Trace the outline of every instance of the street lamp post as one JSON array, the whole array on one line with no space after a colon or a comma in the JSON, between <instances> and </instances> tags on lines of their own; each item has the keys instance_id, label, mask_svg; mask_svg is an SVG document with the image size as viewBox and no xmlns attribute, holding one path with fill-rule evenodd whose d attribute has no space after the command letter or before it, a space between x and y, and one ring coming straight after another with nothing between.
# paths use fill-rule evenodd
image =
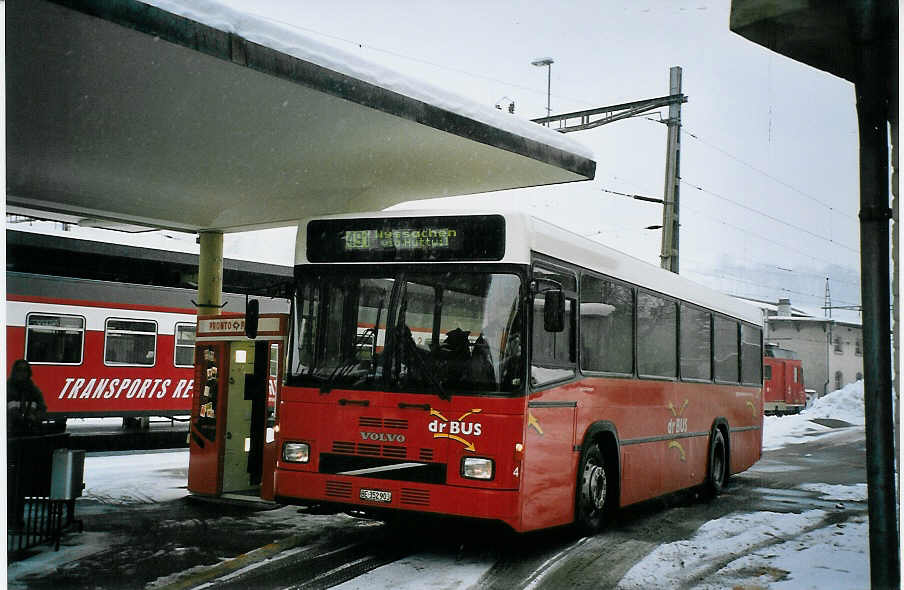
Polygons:
<instances>
[{"instance_id":1,"label":"street lamp post","mask_svg":"<svg viewBox=\"0 0 904 590\"><path fill-rule=\"evenodd\" d=\"M546 66L548 70L547 105L547 117L551 115L550 96L551 98L551 66L554 61L552 58L546 57L548 58L540 58L531 62L532 65L539 67Z\"/></svg>"}]
</instances>

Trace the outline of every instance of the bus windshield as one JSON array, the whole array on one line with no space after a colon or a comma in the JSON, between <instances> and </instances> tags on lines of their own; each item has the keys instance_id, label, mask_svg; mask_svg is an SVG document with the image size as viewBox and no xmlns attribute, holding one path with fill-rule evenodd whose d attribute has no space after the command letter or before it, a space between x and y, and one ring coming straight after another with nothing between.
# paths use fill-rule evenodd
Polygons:
<instances>
[{"instance_id":1,"label":"bus windshield","mask_svg":"<svg viewBox=\"0 0 904 590\"><path fill-rule=\"evenodd\" d=\"M289 385L315 386L326 392L334 388L404 392L433 393L445 398L455 393L515 393L522 390L523 370L521 300L522 282L516 274L481 272L407 272L392 268L381 272L372 266L318 273L306 273L298 281L293 303L292 340Z\"/></svg>"}]
</instances>

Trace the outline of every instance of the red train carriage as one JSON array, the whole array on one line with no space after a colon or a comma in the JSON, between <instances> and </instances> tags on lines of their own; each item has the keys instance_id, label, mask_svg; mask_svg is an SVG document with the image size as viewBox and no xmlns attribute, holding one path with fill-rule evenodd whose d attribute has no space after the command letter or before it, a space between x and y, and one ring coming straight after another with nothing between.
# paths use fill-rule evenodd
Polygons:
<instances>
[{"instance_id":1,"label":"red train carriage","mask_svg":"<svg viewBox=\"0 0 904 590\"><path fill-rule=\"evenodd\" d=\"M194 293L190 290L14 273L7 273L7 365L22 357L31 362L34 381L43 393L50 418L114 416L168 416L189 414L193 386L195 315L189 304Z\"/></svg>"},{"instance_id":2,"label":"red train carriage","mask_svg":"<svg viewBox=\"0 0 904 590\"><path fill-rule=\"evenodd\" d=\"M609 510L701 483L717 493L729 475L746 469L760 458L763 404L761 316L758 310L539 220L517 214L483 215L388 212L310 220L298 228L294 302L287 331L284 382L277 401L275 470L263 475L278 502L331 503L342 509L423 512L500 520L519 532L577 522L584 530L598 530Z\"/></svg>"},{"instance_id":3,"label":"red train carriage","mask_svg":"<svg viewBox=\"0 0 904 590\"><path fill-rule=\"evenodd\" d=\"M7 367L22 357L31 363L35 383L42 390L50 419L63 420L69 417L133 417L189 415L194 384L194 357L196 316L191 301L197 297L195 290L49 276L7 271L6 317L7 321ZM240 309L244 304L244 296L226 295L233 308ZM284 310L285 300L267 300L268 306Z\"/></svg>"},{"instance_id":4,"label":"red train carriage","mask_svg":"<svg viewBox=\"0 0 904 590\"><path fill-rule=\"evenodd\" d=\"M797 414L806 407L806 397L802 362L795 352L772 345L766 345L764 360L764 413L768 415Z\"/></svg>"}]
</instances>

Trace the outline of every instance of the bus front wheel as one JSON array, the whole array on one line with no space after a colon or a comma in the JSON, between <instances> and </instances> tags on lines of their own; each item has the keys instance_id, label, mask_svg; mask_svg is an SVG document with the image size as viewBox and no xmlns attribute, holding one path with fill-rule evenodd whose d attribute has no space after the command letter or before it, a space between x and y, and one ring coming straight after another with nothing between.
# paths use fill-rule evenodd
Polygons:
<instances>
[{"instance_id":1,"label":"bus front wheel","mask_svg":"<svg viewBox=\"0 0 904 590\"><path fill-rule=\"evenodd\" d=\"M611 487L611 478L605 460L597 444L592 444L583 451L580 461L576 494L576 525L583 534L595 534L602 528L610 499L608 498Z\"/></svg>"}]
</instances>

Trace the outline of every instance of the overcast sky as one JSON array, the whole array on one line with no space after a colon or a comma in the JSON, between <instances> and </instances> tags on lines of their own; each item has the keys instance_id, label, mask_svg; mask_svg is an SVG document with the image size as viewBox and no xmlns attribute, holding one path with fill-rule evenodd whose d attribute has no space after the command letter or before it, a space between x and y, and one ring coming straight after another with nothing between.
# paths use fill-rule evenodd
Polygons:
<instances>
[{"instance_id":1,"label":"overcast sky","mask_svg":"<svg viewBox=\"0 0 904 590\"><path fill-rule=\"evenodd\" d=\"M687 103L682 106L680 274L728 293L774 301L783 296L821 316L827 275L830 279L833 305L859 305L857 120L852 84L771 52L728 31L730 1L699 0L526 2L395 0L300 2L285 0L217 0L231 7L296 28L298 33L486 105L515 103L515 117L535 118L546 114L547 68L531 66L534 59L551 56L551 110L555 114L668 95L670 66L681 66ZM661 224L662 206L618 196L612 192L662 197L667 130L654 113L569 135L594 150L598 167L595 181L466 197L418 202L417 207L498 207L524 210L658 265L661 233L643 228ZM228 234L225 255L292 264L294 232L284 228L267 234ZM857 320L858 315L835 312L835 317Z\"/></svg>"},{"instance_id":2,"label":"overcast sky","mask_svg":"<svg viewBox=\"0 0 904 590\"><path fill-rule=\"evenodd\" d=\"M834 305L859 304L857 120L853 85L846 81L777 55L728 31L729 1L552 2L342 1L306 3L273 0L251 3L229 0L225 3L289 25L317 40L487 105L515 103L515 117L532 118L546 115L547 69L530 65L538 57L551 57L551 110L555 114L668 95L670 66L683 67L682 144L680 168L681 274L728 292L774 300L784 296L820 315L828 275ZM525 209L564 226L658 265L660 234L643 227L661 224L661 206L615 195L606 191L662 197L664 182L666 128L655 113L571 135L594 150L598 164L595 181L477 196L419 202L418 206L499 206Z\"/></svg>"}]
</instances>

